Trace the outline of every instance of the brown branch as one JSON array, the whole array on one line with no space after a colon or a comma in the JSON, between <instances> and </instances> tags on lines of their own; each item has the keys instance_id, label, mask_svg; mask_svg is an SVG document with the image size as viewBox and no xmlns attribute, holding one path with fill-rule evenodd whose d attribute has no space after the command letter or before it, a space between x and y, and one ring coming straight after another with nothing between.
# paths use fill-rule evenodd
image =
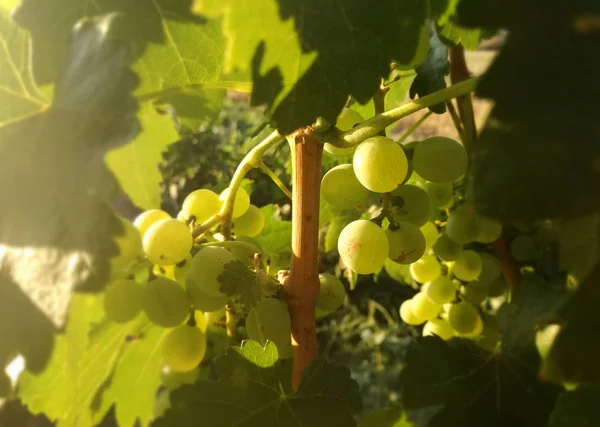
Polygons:
<instances>
[{"instance_id":1,"label":"brown branch","mask_svg":"<svg viewBox=\"0 0 600 427\"><path fill-rule=\"evenodd\" d=\"M469 152L477 136L475 120L471 93L457 98L459 112L464 132L464 136L463 143ZM456 84L471 78L471 74L468 69L464 53L464 48L460 45L450 49L450 76L452 84Z\"/></svg>"}]
</instances>

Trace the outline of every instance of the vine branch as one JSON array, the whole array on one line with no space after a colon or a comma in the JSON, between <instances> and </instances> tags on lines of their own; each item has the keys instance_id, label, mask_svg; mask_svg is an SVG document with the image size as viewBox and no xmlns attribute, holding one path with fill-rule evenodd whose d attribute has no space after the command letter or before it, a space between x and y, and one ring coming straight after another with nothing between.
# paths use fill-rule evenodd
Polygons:
<instances>
[{"instance_id":1,"label":"vine branch","mask_svg":"<svg viewBox=\"0 0 600 427\"><path fill-rule=\"evenodd\" d=\"M289 199L292 200L292 193L276 174L263 162L262 161L259 167L260 167L261 171L270 177L272 181L276 184Z\"/></svg>"}]
</instances>

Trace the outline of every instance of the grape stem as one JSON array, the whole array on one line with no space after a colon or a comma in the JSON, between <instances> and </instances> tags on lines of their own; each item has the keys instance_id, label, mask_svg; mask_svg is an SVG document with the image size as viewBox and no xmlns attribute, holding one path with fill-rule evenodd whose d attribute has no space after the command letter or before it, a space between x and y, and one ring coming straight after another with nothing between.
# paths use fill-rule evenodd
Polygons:
<instances>
[{"instance_id":1,"label":"grape stem","mask_svg":"<svg viewBox=\"0 0 600 427\"><path fill-rule=\"evenodd\" d=\"M380 114L385 112L385 97L388 91L389 91L389 87L384 85L383 79L381 85L375 93L372 99L374 107L375 114ZM379 131L379 136L386 136L386 132L385 127Z\"/></svg>"},{"instance_id":2,"label":"grape stem","mask_svg":"<svg viewBox=\"0 0 600 427\"><path fill-rule=\"evenodd\" d=\"M272 180L282 191L291 201L292 199L292 193L281 180L267 165L262 162L261 161L260 167L261 171L262 171L272 179Z\"/></svg>"},{"instance_id":3,"label":"grape stem","mask_svg":"<svg viewBox=\"0 0 600 427\"><path fill-rule=\"evenodd\" d=\"M400 137L397 141L398 143L402 143L416 131L433 113L432 111L428 111L427 113L423 115L420 119L411 125Z\"/></svg>"},{"instance_id":4,"label":"grape stem","mask_svg":"<svg viewBox=\"0 0 600 427\"><path fill-rule=\"evenodd\" d=\"M464 143L465 136L464 135L464 130L461 122L453 102L450 100L446 102L446 104L447 110L452 120L461 141Z\"/></svg>"}]
</instances>

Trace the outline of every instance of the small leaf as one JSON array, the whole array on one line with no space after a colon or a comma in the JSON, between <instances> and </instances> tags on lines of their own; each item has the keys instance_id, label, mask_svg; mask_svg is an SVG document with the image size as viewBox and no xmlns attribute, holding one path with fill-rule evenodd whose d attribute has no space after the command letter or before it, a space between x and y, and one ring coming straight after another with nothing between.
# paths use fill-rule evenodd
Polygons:
<instances>
[{"instance_id":1,"label":"small leaf","mask_svg":"<svg viewBox=\"0 0 600 427\"><path fill-rule=\"evenodd\" d=\"M250 270L246 262L239 260L235 260L228 263L224 266L224 271L219 275L218 280L221 284L220 291L224 293L228 296L240 296L242 301L246 304L251 305L255 305L259 300L261 293L260 285L256 273Z\"/></svg>"},{"instance_id":2,"label":"small leaf","mask_svg":"<svg viewBox=\"0 0 600 427\"><path fill-rule=\"evenodd\" d=\"M450 66L448 58L448 49L441 41L435 31L430 38L431 48L425 60L415 69L417 74L412 83L410 90L410 96L413 100L417 96L422 97L445 88L446 84L445 77L450 73ZM445 104L441 103L428 108L433 112L439 114L443 114L446 110Z\"/></svg>"}]
</instances>

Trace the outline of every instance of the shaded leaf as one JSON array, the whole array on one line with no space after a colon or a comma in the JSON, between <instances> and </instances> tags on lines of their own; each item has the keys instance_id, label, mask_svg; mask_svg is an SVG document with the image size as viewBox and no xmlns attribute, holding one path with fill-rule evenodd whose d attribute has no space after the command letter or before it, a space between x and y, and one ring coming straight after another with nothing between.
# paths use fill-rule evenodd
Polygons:
<instances>
[{"instance_id":1,"label":"shaded leaf","mask_svg":"<svg viewBox=\"0 0 600 427\"><path fill-rule=\"evenodd\" d=\"M551 427L588 427L600 425L600 413L598 409L600 406L600 390L596 387L581 387L573 391L567 391L561 394L557 401L553 412L552 412L548 426Z\"/></svg>"},{"instance_id":2,"label":"shaded leaf","mask_svg":"<svg viewBox=\"0 0 600 427\"><path fill-rule=\"evenodd\" d=\"M265 219L265 223L263 229L259 235L253 238L263 250L263 259L269 259L271 262L271 272L276 272L280 270L288 269L290 265L292 252L291 246L292 224L290 221L284 221L274 217L277 210L277 205L267 205L259 208Z\"/></svg>"},{"instance_id":3,"label":"shaded leaf","mask_svg":"<svg viewBox=\"0 0 600 427\"><path fill-rule=\"evenodd\" d=\"M413 100L417 96L422 97L445 88L446 84L445 77L450 73L450 66L448 58L448 49L442 42L435 32L430 37L430 51L425 59L415 70L417 74L412 83L410 90L410 96ZM439 114L443 114L446 110L445 104L441 103L428 108L433 112Z\"/></svg>"},{"instance_id":4,"label":"shaded leaf","mask_svg":"<svg viewBox=\"0 0 600 427\"><path fill-rule=\"evenodd\" d=\"M400 75L398 79L389 84L389 90L386 94L384 100L386 111L396 107L403 103L407 98L409 90L416 75L411 71ZM358 112L366 119L367 119L375 115L374 103L371 101L363 105L356 102L352 103L349 107ZM396 125L390 125L388 129L392 128Z\"/></svg>"},{"instance_id":5,"label":"shaded leaf","mask_svg":"<svg viewBox=\"0 0 600 427\"><path fill-rule=\"evenodd\" d=\"M221 284L220 291L224 293L228 296L240 296L242 301L246 304L255 305L260 297L260 284L257 278L257 274L249 269L247 263L238 259L227 263L224 267L224 271L219 275L218 280Z\"/></svg>"}]
</instances>

